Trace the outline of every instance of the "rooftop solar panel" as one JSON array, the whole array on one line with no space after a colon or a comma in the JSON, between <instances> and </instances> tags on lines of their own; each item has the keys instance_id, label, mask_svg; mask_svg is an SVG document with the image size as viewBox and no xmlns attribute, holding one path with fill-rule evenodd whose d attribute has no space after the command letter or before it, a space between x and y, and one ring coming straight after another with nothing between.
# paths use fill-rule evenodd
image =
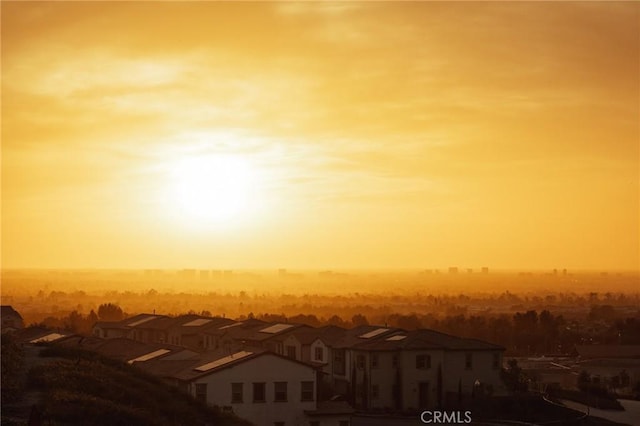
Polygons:
<instances>
[{"instance_id":1,"label":"rooftop solar panel","mask_svg":"<svg viewBox=\"0 0 640 426\"><path fill-rule=\"evenodd\" d=\"M200 326L208 323L212 321L211 319L207 319L201 318L203 319L196 319L182 325L185 326Z\"/></svg>"},{"instance_id":2,"label":"rooftop solar panel","mask_svg":"<svg viewBox=\"0 0 640 426\"><path fill-rule=\"evenodd\" d=\"M193 369L202 372L208 371L221 366L225 365L229 363L248 356L252 354L252 352L245 351L241 351L231 355L200 366Z\"/></svg>"},{"instance_id":3,"label":"rooftop solar panel","mask_svg":"<svg viewBox=\"0 0 640 426\"><path fill-rule=\"evenodd\" d=\"M161 349L154 351L138 357L130 360L127 362L130 364L134 364L132 363L137 362L146 361L155 358L170 352L170 350L166 349Z\"/></svg>"},{"instance_id":4,"label":"rooftop solar panel","mask_svg":"<svg viewBox=\"0 0 640 426\"><path fill-rule=\"evenodd\" d=\"M385 339L388 341L397 341L405 339L408 336L404 335L395 335Z\"/></svg>"},{"instance_id":5,"label":"rooftop solar panel","mask_svg":"<svg viewBox=\"0 0 640 426\"><path fill-rule=\"evenodd\" d=\"M220 327L218 328L221 329L225 329L241 325L244 323L242 322L237 322L235 323L234 323Z\"/></svg>"},{"instance_id":6,"label":"rooftop solar panel","mask_svg":"<svg viewBox=\"0 0 640 426\"><path fill-rule=\"evenodd\" d=\"M261 330L259 332L273 334L278 333L286 329L293 327L293 325L291 324L277 324L270 326Z\"/></svg>"},{"instance_id":7,"label":"rooftop solar panel","mask_svg":"<svg viewBox=\"0 0 640 426\"><path fill-rule=\"evenodd\" d=\"M380 328L361 335L358 337L367 339L380 335L390 330L386 328L385 328Z\"/></svg>"},{"instance_id":8,"label":"rooftop solar panel","mask_svg":"<svg viewBox=\"0 0 640 426\"><path fill-rule=\"evenodd\" d=\"M59 339L63 337L65 337L66 336L58 333L51 333L46 335L45 335L30 341L30 343L47 342L51 342Z\"/></svg>"},{"instance_id":9,"label":"rooftop solar panel","mask_svg":"<svg viewBox=\"0 0 640 426\"><path fill-rule=\"evenodd\" d=\"M128 324L128 326L134 327L149 321L156 318L156 316L150 316L143 318L133 322L133 323Z\"/></svg>"}]
</instances>

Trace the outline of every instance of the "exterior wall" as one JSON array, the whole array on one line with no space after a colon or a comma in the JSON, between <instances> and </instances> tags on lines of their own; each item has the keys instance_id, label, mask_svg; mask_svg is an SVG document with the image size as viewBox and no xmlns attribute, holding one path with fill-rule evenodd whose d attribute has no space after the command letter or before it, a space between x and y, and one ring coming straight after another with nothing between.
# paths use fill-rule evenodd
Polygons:
<instances>
[{"instance_id":1,"label":"exterior wall","mask_svg":"<svg viewBox=\"0 0 640 426\"><path fill-rule=\"evenodd\" d=\"M322 370L324 374L323 376L327 382L333 389L335 394L347 395L349 388L349 382L351 382L352 367L351 360L351 351L345 348L339 348L327 347L328 363ZM336 352L341 350L344 354L344 372L342 373L337 372L337 367L335 359Z\"/></svg>"},{"instance_id":2,"label":"exterior wall","mask_svg":"<svg viewBox=\"0 0 640 426\"><path fill-rule=\"evenodd\" d=\"M180 345L182 344L181 339L181 334L179 328L170 328L167 332L167 343L176 345Z\"/></svg>"},{"instance_id":3,"label":"exterior wall","mask_svg":"<svg viewBox=\"0 0 640 426\"><path fill-rule=\"evenodd\" d=\"M142 327L134 327L128 330L128 335L133 339L145 343L167 343L167 332L165 331Z\"/></svg>"},{"instance_id":4,"label":"exterior wall","mask_svg":"<svg viewBox=\"0 0 640 426\"><path fill-rule=\"evenodd\" d=\"M443 383L445 392L451 392L458 393L461 384L462 393L469 395L473 393L474 384L477 380L486 387L490 385L494 391L500 391L504 387L500 377L500 371L502 364L502 356L500 351L448 351L446 355L446 360L443 366ZM471 354L472 360L471 368L466 368L466 358L467 354ZM496 369L494 366L494 354L498 353L498 364Z\"/></svg>"},{"instance_id":5,"label":"exterior wall","mask_svg":"<svg viewBox=\"0 0 640 426\"><path fill-rule=\"evenodd\" d=\"M394 393L398 376L399 369L393 366L393 359L394 355L399 355L399 352L393 352L377 352L377 358L378 366L374 367L371 363L371 358L369 365L370 371L369 378L370 376L369 391L370 395L369 402L369 408L376 409L395 409L396 402Z\"/></svg>"},{"instance_id":6,"label":"exterior wall","mask_svg":"<svg viewBox=\"0 0 640 426\"><path fill-rule=\"evenodd\" d=\"M490 386L494 392L500 392L504 386L501 381L500 372L502 360L500 351L446 351L439 349L430 350L380 351L348 351L348 359L346 380L354 384L356 406L365 409L384 409L417 410L438 408L447 403L447 394L458 395L460 387L464 395L471 395L474 391L474 383L479 382L486 387ZM471 369L466 366L468 352L471 356ZM418 367L417 360L420 355L425 365ZM495 368L494 352L498 354L497 368ZM334 384L340 377L333 375ZM397 367L394 367L394 357L397 357Z\"/></svg>"},{"instance_id":7,"label":"exterior wall","mask_svg":"<svg viewBox=\"0 0 640 426\"><path fill-rule=\"evenodd\" d=\"M94 326L93 330L93 334L98 337L108 339L124 337L127 337L128 333L128 330L109 328L97 326Z\"/></svg>"},{"instance_id":8,"label":"exterior wall","mask_svg":"<svg viewBox=\"0 0 640 426\"><path fill-rule=\"evenodd\" d=\"M307 344L301 344L301 361L308 363L312 361L313 357L313 356L311 352L311 346Z\"/></svg>"},{"instance_id":9,"label":"exterior wall","mask_svg":"<svg viewBox=\"0 0 640 426\"><path fill-rule=\"evenodd\" d=\"M444 389L446 381L445 354L443 350L435 349L433 350L419 350L403 351L399 353L400 373L400 388L402 405L401 409L416 410L421 410L431 408L436 408L442 398L438 394L438 379L440 367L442 365L442 383ZM416 368L416 357L425 356L430 357L430 365L423 368ZM423 395L421 400L421 387L427 387L426 395Z\"/></svg>"},{"instance_id":10,"label":"exterior wall","mask_svg":"<svg viewBox=\"0 0 640 426\"><path fill-rule=\"evenodd\" d=\"M326 364L329 365L331 357L330 358L331 353L329 348L321 340L317 339L310 345L309 356L310 357L309 361ZM321 348L323 352L323 358L321 359L316 358L316 348Z\"/></svg>"},{"instance_id":11,"label":"exterior wall","mask_svg":"<svg viewBox=\"0 0 640 426\"><path fill-rule=\"evenodd\" d=\"M294 335L288 335L283 341L283 356L289 356L288 348L292 347L295 348L295 360L302 360L302 346L300 342L296 339Z\"/></svg>"},{"instance_id":12,"label":"exterior wall","mask_svg":"<svg viewBox=\"0 0 640 426\"><path fill-rule=\"evenodd\" d=\"M284 422L285 426L308 425L308 420L304 414L304 410L316 410L315 393L313 401L301 401L301 381L311 381L314 385L314 394L316 387L316 374L312 368L280 358L274 355L267 354L197 379L192 382L189 390L192 395L196 396L196 384L207 384L207 402L211 405L230 407L238 416L246 419L257 425L272 425L276 422ZM253 402L253 382L264 382L266 386L266 402ZM275 402L274 382L287 382L287 402ZM243 383L243 403L232 402L232 383Z\"/></svg>"},{"instance_id":13,"label":"exterior wall","mask_svg":"<svg viewBox=\"0 0 640 426\"><path fill-rule=\"evenodd\" d=\"M8 313L10 314L3 315L1 319L1 329L19 329L24 328L24 323L22 318L16 313Z\"/></svg>"},{"instance_id":14,"label":"exterior wall","mask_svg":"<svg viewBox=\"0 0 640 426\"><path fill-rule=\"evenodd\" d=\"M201 350L205 349L205 338L203 334L201 333L186 334L187 333L181 335L181 345L188 348L196 350Z\"/></svg>"}]
</instances>

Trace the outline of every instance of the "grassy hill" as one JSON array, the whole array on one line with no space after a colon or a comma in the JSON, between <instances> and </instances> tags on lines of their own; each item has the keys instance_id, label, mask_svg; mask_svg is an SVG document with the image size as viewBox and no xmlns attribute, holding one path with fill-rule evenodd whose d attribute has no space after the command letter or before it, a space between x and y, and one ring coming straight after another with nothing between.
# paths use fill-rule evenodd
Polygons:
<instances>
[{"instance_id":1,"label":"grassy hill","mask_svg":"<svg viewBox=\"0 0 640 426\"><path fill-rule=\"evenodd\" d=\"M45 363L38 363L28 369L25 393L35 393L42 396L37 406L38 416L43 424L64 425L151 425L155 426L174 425L187 425L246 426L250 423L197 401L179 390L166 384L160 380L124 363L105 358L91 352L52 346L41 351L41 356L50 357Z\"/></svg>"}]
</instances>

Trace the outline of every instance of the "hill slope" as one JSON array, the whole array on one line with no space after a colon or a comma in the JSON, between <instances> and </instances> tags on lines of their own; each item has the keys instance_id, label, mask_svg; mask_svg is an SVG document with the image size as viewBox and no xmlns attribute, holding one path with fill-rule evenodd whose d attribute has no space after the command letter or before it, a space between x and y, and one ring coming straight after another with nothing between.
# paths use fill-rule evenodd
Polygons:
<instances>
[{"instance_id":1,"label":"hill slope","mask_svg":"<svg viewBox=\"0 0 640 426\"><path fill-rule=\"evenodd\" d=\"M186 394L154 377L146 374L129 365L102 357L92 352L75 350L53 346L43 349L40 356L50 357L49 362L39 363L30 367L28 371L27 392L42 394L41 402L37 405L37 415L44 424L87 425L147 425L151 426L188 425L246 426L250 423L215 408L209 407Z\"/></svg>"}]
</instances>

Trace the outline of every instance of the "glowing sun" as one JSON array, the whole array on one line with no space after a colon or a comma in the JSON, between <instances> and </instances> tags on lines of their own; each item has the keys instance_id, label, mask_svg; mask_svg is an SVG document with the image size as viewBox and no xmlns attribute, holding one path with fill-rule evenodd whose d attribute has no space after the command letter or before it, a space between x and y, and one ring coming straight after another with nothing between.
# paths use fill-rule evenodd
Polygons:
<instances>
[{"instance_id":1,"label":"glowing sun","mask_svg":"<svg viewBox=\"0 0 640 426\"><path fill-rule=\"evenodd\" d=\"M226 155L210 155L206 156L187 157L177 161L170 169L170 197L184 220L191 221L196 221L200 224L220 223L229 222L245 214L251 197L254 181L254 174L248 162L241 157Z\"/></svg>"}]
</instances>

